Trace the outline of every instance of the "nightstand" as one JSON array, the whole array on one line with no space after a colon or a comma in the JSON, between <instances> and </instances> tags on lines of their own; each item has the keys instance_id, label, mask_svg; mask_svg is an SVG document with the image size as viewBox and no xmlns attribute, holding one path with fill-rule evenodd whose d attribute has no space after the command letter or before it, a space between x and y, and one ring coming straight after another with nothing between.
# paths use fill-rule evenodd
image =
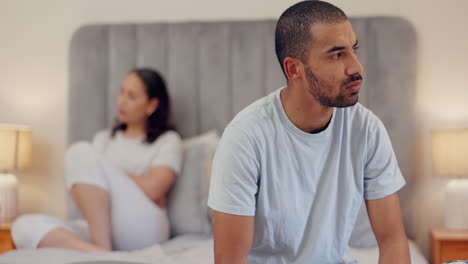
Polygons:
<instances>
[{"instance_id":1,"label":"nightstand","mask_svg":"<svg viewBox=\"0 0 468 264\"><path fill-rule=\"evenodd\" d=\"M11 235L10 231L11 227L11 221L10 223L2 224L0 226L0 254L3 253L4 253L15 248Z\"/></svg>"},{"instance_id":2,"label":"nightstand","mask_svg":"<svg viewBox=\"0 0 468 264\"><path fill-rule=\"evenodd\" d=\"M432 247L433 260L432 264L438 264L454 260L468 260L468 230L448 230L444 228L434 228L431 233Z\"/></svg>"}]
</instances>

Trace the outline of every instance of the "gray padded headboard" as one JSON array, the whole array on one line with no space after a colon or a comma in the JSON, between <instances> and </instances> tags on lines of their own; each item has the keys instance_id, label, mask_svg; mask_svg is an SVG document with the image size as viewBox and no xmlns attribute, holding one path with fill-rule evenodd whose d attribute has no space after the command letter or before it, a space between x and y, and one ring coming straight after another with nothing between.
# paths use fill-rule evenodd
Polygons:
<instances>
[{"instance_id":1,"label":"gray padded headboard","mask_svg":"<svg viewBox=\"0 0 468 264\"><path fill-rule=\"evenodd\" d=\"M111 126L116 112L115 99L125 74L132 68L146 66L153 67L162 73L167 81L173 104L173 120L182 136L189 137L214 128L221 131L239 110L255 100L283 86L285 82L274 52L274 19L265 21L165 23L109 25L91 25L80 28L75 34L71 42L70 61L69 142L85 139L89 140L99 130ZM402 171L409 185L400 193L406 222L411 209L405 201L411 193L411 179L414 173L414 148L415 122L414 118L416 61L416 35L412 26L405 20L393 17L351 18L360 45L359 56L365 68L365 80L359 101L376 113L387 127ZM417 231L407 229L410 236Z\"/></svg>"}]
</instances>

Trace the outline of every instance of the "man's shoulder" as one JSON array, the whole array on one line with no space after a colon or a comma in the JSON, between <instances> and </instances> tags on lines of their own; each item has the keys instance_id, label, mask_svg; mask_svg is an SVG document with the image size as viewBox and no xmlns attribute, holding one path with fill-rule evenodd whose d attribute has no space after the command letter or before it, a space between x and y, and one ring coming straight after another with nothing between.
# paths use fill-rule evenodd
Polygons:
<instances>
[{"instance_id":1,"label":"man's shoulder","mask_svg":"<svg viewBox=\"0 0 468 264\"><path fill-rule=\"evenodd\" d=\"M347 108L341 108L342 114L342 118L347 120L345 123L350 124L350 133L364 134L366 135L373 134L385 128L384 124L376 114L371 110L359 103L355 105Z\"/></svg>"},{"instance_id":2,"label":"man's shoulder","mask_svg":"<svg viewBox=\"0 0 468 264\"><path fill-rule=\"evenodd\" d=\"M344 118L351 119L355 122L362 122L371 124L373 123L380 122L380 120L372 110L371 110L359 103L357 103L351 107L343 108L341 110L344 117Z\"/></svg>"},{"instance_id":3,"label":"man's shoulder","mask_svg":"<svg viewBox=\"0 0 468 264\"><path fill-rule=\"evenodd\" d=\"M233 128L241 130L245 133L250 134L255 132L258 128L261 128L271 123L275 110L274 102L275 98L275 93L273 93L259 99L248 106L239 112L231 121L226 128L233 129Z\"/></svg>"}]
</instances>

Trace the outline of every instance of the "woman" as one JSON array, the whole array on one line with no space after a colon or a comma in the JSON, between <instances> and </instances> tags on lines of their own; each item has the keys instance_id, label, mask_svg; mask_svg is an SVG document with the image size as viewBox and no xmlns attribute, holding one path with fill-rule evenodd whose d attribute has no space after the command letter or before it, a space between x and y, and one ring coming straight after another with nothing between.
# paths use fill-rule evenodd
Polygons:
<instances>
[{"instance_id":1,"label":"woman","mask_svg":"<svg viewBox=\"0 0 468 264\"><path fill-rule=\"evenodd\" d=\"M118 108L117 124L112 130L99 132L95 137L92 144L81 142L70 147L65 156L65 184L75 204L85 219L71 222L67 222L44 215L26 215L19 218L12 227L12 235L17 248L55 247L86 251L132 250L147 247L169 239L169 222L165 206L167 194L174 182L181 165L182 153L181 138L169 125L170 106L168 93L164 81L159 74L150 69L136 69L128 74L123 81L117 100Z\"/></svg>"}]
</instances>

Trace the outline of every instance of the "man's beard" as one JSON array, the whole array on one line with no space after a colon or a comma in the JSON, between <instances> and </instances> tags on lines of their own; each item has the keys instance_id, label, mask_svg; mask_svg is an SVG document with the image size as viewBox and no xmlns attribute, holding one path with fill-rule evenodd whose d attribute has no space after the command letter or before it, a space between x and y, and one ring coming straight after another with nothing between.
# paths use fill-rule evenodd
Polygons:
<instances>
[{"instance_id":1,"label":"man's beard","mask_svg":"<svg viewBox=\"0 0 468 264\"><path fill-rule=\"evenodd\" d=\"M358 96L352 96L346 93L345 86L355 81L362 80L361 74L356 74L352 76L342 83L340 90L338 95L334 97L330 96L329 92L330 92L335 88L331 85L326 83L325 81L318 79L307 66L305 72L308 84L308 89L310 93L321 105L329 107L335 107L342 108L351 106L355 105L358 101Z\"/></svg>"}]
</instances>

